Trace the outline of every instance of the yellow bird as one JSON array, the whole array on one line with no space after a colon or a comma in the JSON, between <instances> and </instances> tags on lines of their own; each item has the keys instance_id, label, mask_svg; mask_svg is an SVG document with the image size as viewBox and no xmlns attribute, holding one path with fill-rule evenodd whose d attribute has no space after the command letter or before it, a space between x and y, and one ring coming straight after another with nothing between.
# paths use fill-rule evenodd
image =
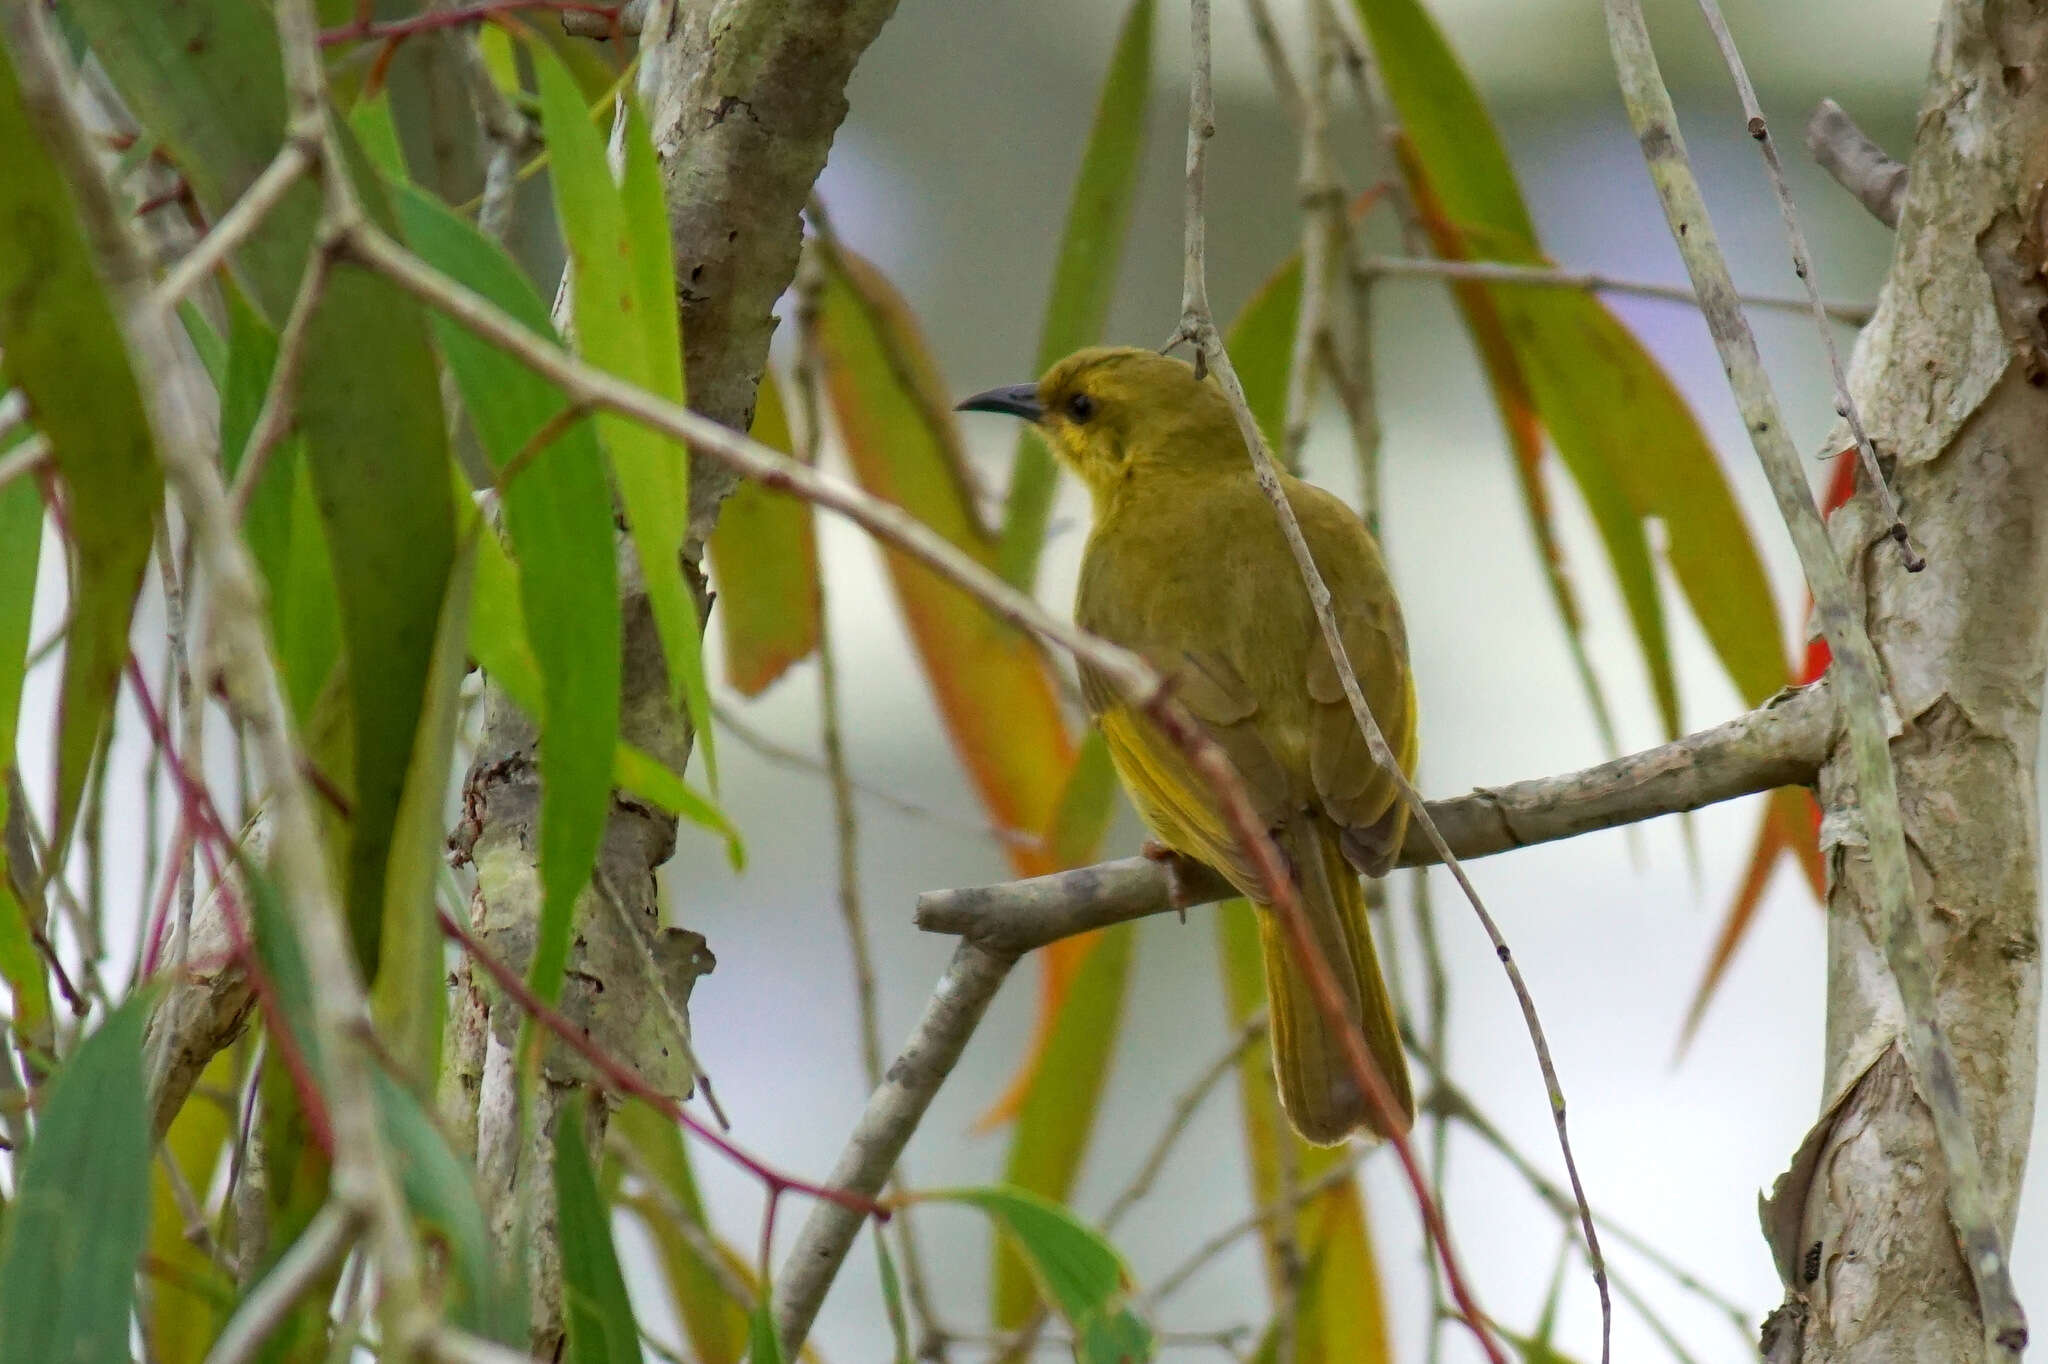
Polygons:
<instances>
[{"instance_id":1,"label":"yellow bird","mask_svg":"<svg viewBox=\"0 0 2048 1364\"><path fill-rule=\"evenodd\" d=\"M1226 751L1289 863L1310 928L1397 1104L1400 1131L1413 1123L1413 1099L1393 1007L1378 966L1358 874L1384 875L1401 848L1407 815L1390 778L1370 758L1273 510L1259 488L1233 414L1220 390L1182 362L1142 349L1093 348L1058 362L1038 383L991 390L960 403L961 410L1003 412L1029 420L1092 494L1094 516L1074 607L1077 625L1140 654L1173 683L1173 694ZM1401 615L1381 553L1360 519L1333 494L1282 473L1281 482L1331 594L1345 648L1376 719L1406 772L1416 758L1416 712ZM1257 903L1262 878L1231 832L1216 797L1170 740L1084 665L1083 694L1137 811L1165 847L1214 868ZM1312 1143L1335 1144L1361 1128L1388 1135L1357 1090L1340 1036L1327 1023L1276 913L1259 904L1275 1067L1283 1105L1297 1131Z\"/></svg>"}]
</instances>

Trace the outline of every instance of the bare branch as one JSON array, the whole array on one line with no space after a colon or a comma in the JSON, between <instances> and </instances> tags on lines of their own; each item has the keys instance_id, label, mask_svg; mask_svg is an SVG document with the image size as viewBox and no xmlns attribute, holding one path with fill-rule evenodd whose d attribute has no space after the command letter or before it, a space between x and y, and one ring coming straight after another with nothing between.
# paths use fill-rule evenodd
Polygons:
<instances>
[{"instance_id":1,"label":"bare branch","mask_svg":"<svg viewBox=\"0 0 2048 1364\"><path fill-rule=\"evenodd\" d=\"M828 1180L836 1188L871 1196L881 1190L909 1140L1018 957L968 939L959 944L913 1032L869 1100ZM836 1203L821 1202L815 1205L797 1243L775 1279L775 1322L787 1357L804 1338L864 1219L862 1213Z\"/></svg>"},{"instance_id":2,"label":"bare branch","mask_svg":"<svg viewBox=\"0 0 2048 1364\"><path fill-rule=\"evenodd\" d=\"M1783 786L1810 784L1834 742L1837 712L1825 682L1783 692L1760 709L1669 744L1560 776L1530 780L1428 804L1430 816L1459 858L1476 858L1677 813ZM1096 928L1232 897L1238 892L1214 872L1188 863L1136 857L998 885L926 892L917 899L916 922L924 931L956 934L1019 953ZM1425 835L1412 829L1401 855L1402 865L1428 865L1438 860Z\"/></svg>"},{"instance_id":3,"label":"bare branch","mask_svg":"<svg viewBox=\"0 0 2048 1364\"><path fill-rule=\"evenodd\" d=\"M1949 1176L1949 1207L1975 1288L1990 1352L2015 1358L2026 1341L2025 1316L2013 1289L2004 1237L1989 1204L1979 1151L1959 1088L1960 1072L1936 1011L1934 972L1918 920L1884 710L1886 684L1848 575L1829 538L1742 310L1690 164L1638 0L1604 0L1611 45L1627 109L1678 247L1695 284L1742 414L1794 542L1815 600L1815 612L1833 655L1831 672L1845 718L1857 806L1865 834L1877 921L1872 927L1905 1013L1904 1035L1919 1091L1926 1101Z\"/></svg>"},{"instance_id":4,"label":"bare branch","mask_svg":"<svg viewBox=\"0 0 2048 1364\"><path fill-rule=\"evenodd\" d=\"M229 210L168 273L152 295L151 303L168 313L248 238L297 182L316 165L317 146L296 139L290 140Z\"/></svg>"},{"instance_id":5,"label":"bare branch","mask_svg":"<svg viewBox=\"0 0 2048 1364\"><path fill-rule=\"evenodd\" d=\"M1701 9L1737 87L1744 108L1747 132L1759 147L1781 213L1796 275L1803 281L1829 364L1836 397L1836 411L1846 422L1854 439L1866 480L1883 511L1906 568L1913 573L1924 569L1924 561L1913 549L1896 500L1854 402L1812 270L1811 256L1768 124L1717 0L1699 0Z\"/></svg>"},{"instance_id":6,"label":"bare branch","mask_svg":"<svg viewBox=\"0 0 2048 1364\"><path fill-rule=\"evenodd\" d=\"M1810 117L1805 130L1806 144L1815 161L1884 225L1896 230L1908 182L1908 166L1895 160L1861 130L1841 106L1831 99L1823 99Z\"/></svg>"}]
</instances>

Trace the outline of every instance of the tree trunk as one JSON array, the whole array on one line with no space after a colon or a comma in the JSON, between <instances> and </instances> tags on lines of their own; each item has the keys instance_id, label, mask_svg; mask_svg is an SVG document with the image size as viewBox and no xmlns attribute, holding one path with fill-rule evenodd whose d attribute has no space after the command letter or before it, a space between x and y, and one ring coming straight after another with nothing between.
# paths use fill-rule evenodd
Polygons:
<instances>
[{"instance_id":1,"label":"tree trunk","mask_svg":"<svg viewBox=\"0 0 2048 1364\"><path fill-rule=\"evenodd\" d=\"M1939 1016L1959 1060L1961 1087L1983 1158L1987 1193L2010 1241L2032 1119L2040 990L2036 756L2048 629L2048 290L2042 286L2044 177L2048 172L2048 6L1952 0L1940 21L1890 276L1852 364L1851 387L1928 567L1909 575L1865 491L1831 520L1833 538L1863 586L1867 624L1899 712L1893 753L1923 935L1936 964ZM1903 1057L1898 997L1872 933L1874 917L1846 753L1822 768L1823 842L1831 861L1824 1113L1764 1209L1765 1226L1789 1297L1765 1331L1769 1357L1807 1361L1963 1361L1987 1358L1978 1306L1945 1207L1947 1184L1932 1125Z\"/></svg>"},{"instance_id":2,"label":"tree trunk","mask_svg":"<svg viewBox=\"0 0 2048 1364\"><path fill-rule=\"evenodd\" d=\"M641 85L667 187L690 405L733 429L747 430L775 322L770 309L794 277L803 209L848 106L843 92L854 65L894 8L895 0L723 0L686 9L650 4ZM594 884L580 897L562 1008L612 1052L679 1099L689 1094L687 1011L690 984L712 961L700 935L661 927L655 871L674 851L676 820L616 793ZM554 1358L562 1343L560 1266L556 1261L550 1156L554 1120L563 1102L590 1101L597 1089L581 1064L561 1046L550 1049L533 1129L522 1133L512 1053L519 1012L466 970L458 978L443 1110L451 1128L473 1139L499 1245L509 1254L533 1253L518 1269L530 1288L533 1352ZM495 692L466 789L462 844L477 868L474 925L496 954L523 970L539 923L538 776L531 723ZM630 553L621 553L624 650L620 735L680 772L694 740L686 717L673 707L659 642ZM690 537L682 565L703 616L711 604L701 570L702 546L734 477L711 461L693 460ZM585 1126L595 1139L603 1130L603 1106L591 1101Z\"/></svg>"}]
</instances>

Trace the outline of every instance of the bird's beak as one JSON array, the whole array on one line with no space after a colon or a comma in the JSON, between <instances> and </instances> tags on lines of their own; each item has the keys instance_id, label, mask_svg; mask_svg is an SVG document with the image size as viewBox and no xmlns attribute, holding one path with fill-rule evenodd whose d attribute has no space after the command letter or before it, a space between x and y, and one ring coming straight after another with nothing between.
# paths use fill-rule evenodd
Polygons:
<instances>
[{"instance_id":1,"label":"bird's beak","mask_svg":"<svg viewBox=\"0 0 2048 1364\"><path fill-rule=\"evenodd\" d=\"M1044 417L1044 409L1038 399L1036 386L1032 384L1021 384L992 389L969 397L956 405L956 411L982 411L1008 414L1035 423Z\"/></svg>"}]
</instances>

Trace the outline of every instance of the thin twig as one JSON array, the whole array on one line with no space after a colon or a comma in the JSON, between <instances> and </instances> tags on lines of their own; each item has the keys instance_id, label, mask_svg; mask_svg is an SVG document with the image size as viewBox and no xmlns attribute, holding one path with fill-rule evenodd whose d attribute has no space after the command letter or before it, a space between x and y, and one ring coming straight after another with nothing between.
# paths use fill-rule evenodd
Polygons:
<instances>
[{"instance_id":1,"label":"thin twig","mask_svg":"<svg viewBox=\"0 0 2048 1364\"><path fill-rule=\"evenodd\" d=\"M1141 1300L1141 1309L1149 1311L1179 1290L1192 1276L1241 1238L1280 1218L1290 1218L1303 1206L1350 1177L1360 1163L1374 1148L1354 1145L1332 1165L1285 1196L1251 1212L1211 1235L1145 1292Z\"/></svg>"},{"instance_id":2,"label":"thin twig","mask_svg":"<svg viewBox=\"0 0 2048 1364\"><path fill-rule=\"evenodd\" d=\"M1758 144L1779 208L1796 274L1803 283L1829 364L1838 415L1848 424L1859 453L1866 484L1875 493L1883 516L1908 572L1920 572L1926 564L1913 548L1897 503L1857 409L1812 270L1811 256L1773 138L1752 84L1717 0L1699 0L1700 8L1739 92L1749 136Z\"/></svg>"},{"instance_id":3,"label":"thin twig","mask_svg":"<svg viewBox=\"0 0 2048 1364\"><path fill-rule=\"evenodd\" d=\"M1376 764L1385 772L1461 887L1488 936L1516 995L1540 1068L1565 1164L1576 1192L1582 1183L1571 1151L1564 1096L1531 995L1496 923L1432 821L1421 797L1393 755L1363 695L1332 611L1330 596L1281 485L1209 307L1206 284L1206 144L1214 132L1214 108L1210 82L1209 0L1191 0L1194 64L1190 101L1181 336L1197 346L1199 372L1204 357L1231 405L1260 486L1270 502L1293 555L1354 716ZM1503 1359L1457 1266L1448 1235L1408 1143L1398 1136L1393 1142L1437 1244L1453 1298L1489 1357ZM1362 1092L1377 1101L1387 1088L1364 1053L1363 1040L1333 988L1325 999L1318 1002L1357 1060ZM1602 1312L1602 1361L1610 1359L1612 1308L1590 1210L1581 1217ZM1282 914L1303 965L1315 981L1330 974L1297 912Z\"/></svg>"},{"instance_id":4,"label":"thin twig","mask_svg":"<svg viewBox=\"0 0 2048 1364\"><path fill-rule=\"evenodd\" d=\"M1177 1142L1188 1131L1195 1113L1215 1087L1233 1071L1246 1050L1264 1036L1267 1026L1266 1015L1262 1012L1247 1020L1218 1054L1176 1098L1157 1137L1125 1187L1113 1199L1102 1218L1101 1227L1105 1234L1114 1230L1126 1213L1148 1194Z\"/></svg>"},{"instance_id":5,"label":"thin twig","mask_svg":"<svg viewBox=\"0 0 2048 1364\"><path fill-rule=\"evenodd\" d=\"M226 1324L207 1357L207 1364L243 1364L256 1358L266 1340L304 1296L315 1289L324 1275L345 1255L361 1227L356 1213L333 1200L323 1206L270 1271L255 1285Z\"/></svg>"},{"instance_id":6,"label":"thin twig","mask_svg":"<svg viewBox=\"0 0 2048 1364\"><path fill-rule=\"evenodd\" d=\"M1827 532L1735 291L1693 172L1638 0L1604 0L1610 41L1626 107L1672 231L1702 301L1731 386L1801 561L1833 659L1831 671L1847 724L1848 763L1867 844L1875 921L1872 930L1899 992L1907 1053L1947 1168L1949 1208L1985 1325L1988 1350L2015 1359L2027 1341L2025 1315L2013 1288L2004 1236L1987 1197L1981 1158L1959 1087L1961 1075L1938 1016L1931 958L1920 928L1883 708L1886 689L1855 590Z\"/></svg>"},{"instance_id":7,"label":"thin twig","mask_svg":"<svg viewBox=\"0 0 2048 1364\"><path fill-rule=\"evenodd\" d=\"M852 792L902 815L957 831L991 839L1008 846L1039 848L1045 843L1041 834L1005 828L936 810L849 774ZM828 765L822 760L778 742L746 720L733 707L715 699L712 706L713 720L738 743L770 762L830 779Z\"/></svg>"},{"instance_id":8,"label":"thin twig","mask_svg":"<svg viewBox=\"0 0 2048 1364\"><path fill-rule=\"evenodd\" d=\"M300 178L314 167L317 145L291 138L228 211L194 245L192 249L173 266L151 295L151 304L167 314L253 234Z\"/></svg>"},{"instance_id":9,"label":"thin twig","mask_svg":"<svg viewBox=\"0 0 2048 1364\"><path fill-rule=\"evenodd\" d=\"M39 433L29 437L13 450L0 459L0 489L25 476L37 474L52 466L53 451L48 438Z\"/></svg>"},{"instance_id":10,"label":"thin twig","mask_svg":"<svg viewBox=\"0 0 2048 1364\"><path fill-rule=\"evenodd\" d=\"M1691 287L1624 278L1599 272L1488 261L1435 259L1429 257L1376 255L1363 258L1361 265L1369 276L1391 278L1416 277L1458 282L1519 285L1633 295L1702 307L1699 298ZM1874 312L1871 304L1823 300L1819 305L1827 320L1857 326L1867 323ZM1814 306L1810 298L1767 294L1739 294L1742 303L1754 307L1805 312Z\"/></svg>"},{"instance_id":11,"label":"thin twig","mask_svg":"<svg viewBox=\"0 0 2048 1364\"><path fill-rule=\"evenodd\" d=\"M312 317L318 308L332 264L328 252L317 245L308 259L300 284L280 335L275 364L260 407L239 457L229 498L237 523L245 516L255 488L272 456L292 426L298 373L303 361Z\"/></svg>"},{"instance_id":12,"label":"thin twig","mask_svg":"<svg viewBox=\"0 0 2048 1364\"><path fill-rule=\"evenodd\" d=\"M1885 226L1896 229L1909 180L1909 169L1894 159L1860 129L1841 106L1831 99L1823 99L1810 117L1805 132L1807 146L1815 161L1869 210Z\"/></svg>"}]
</instances>

